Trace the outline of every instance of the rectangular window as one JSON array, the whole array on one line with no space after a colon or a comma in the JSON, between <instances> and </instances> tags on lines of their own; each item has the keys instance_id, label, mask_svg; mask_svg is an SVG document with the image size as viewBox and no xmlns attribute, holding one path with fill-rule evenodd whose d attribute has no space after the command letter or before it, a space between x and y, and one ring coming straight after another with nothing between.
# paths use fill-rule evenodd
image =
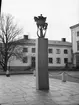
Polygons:
<instances>
[{"instance_id":1,"label":"rectangular window","mask_svg":"<svg viewBox=\"0 0 79 105\"><path fill-rule=\"evenodd\" d=\"M23 63L27 63L28 61L27 55L26 57L23 57Z\"/></svg>"},{"instance_id":2,"label":"rectangular window","mask_svg":"<svg viewBox=\"0 0 79 105\"><path fill-rule=\"evenodd\" d=\"M64 63L68 63L68 58L64 58Z\"/></svg>"},{"instance_id":3,"label":"rectangular window","mask_svg":"<svg viewBox=\"0 0 79 105\"><path fill-rule=\"evenodd\" d=\"M56 49L56 54L60 54L60 49Z\"/></svg>"},{"instance_id":4,"label":"rectangular window","mask_svg":"<svg viewBox=\"0 0 79 105\"><path fill-rule=\"evenodd\" d=\"M79 41L77 41L77 49L79 52Z\"/></svg>"},{"instance_id":5,"label":"rectangular window","mask_svg":"<svg viewBox=\"0 0 79 105\"><path fill-rule=\"evenodd\" d=\"M35 48L32 48L32 53L35 53Z\"/></svg>"},{"instance_id":6,"label":"rectangular window","mask_svg":"<svg viewBox=\"0 0 79 105\"><path fill-rule=\"evenodd\" d=\"M53 58L48 58L48 62L51 63L53 63Z\"/></svg>"},{"instance_id":7,"label":"rectangular window","mask_svg":"<svg viewBox=\"0 0 79 105\"><path fill-rule=\"evenodd\" d=\"M61 59L60 58L56 58L56 63L59 64L61 63Z\"/></svg>"},{"instance_id":8,"label":"rectangular window","mask_svg":"<svg viewBox=\"0 0 79 105\"><path fill-rule=\"evenodd\" d=\"M68 54L68 50L66 49L64 49L64 54Z\"/></svg>"},{"instance_id":9,"label":"rectangular window","mask_svg":"<svg viewBox=\"0 0 79 105\"><path fill-rule=\"evenodd\" d=\"M77 35L79 38L79 32L78 30Z\"/></svg>"},{"instance_id":10,"label":"rectangular window","mask_svg":"<svg viewBox=\"0 0 79 105\"><path fill-rule=\"evenodd\" d=\"M28 52L28 48L24 47L26 48L23 48L23 52Z\"/></svg>"},{"instance_id":11,"label":"rectangular window","mask_svg":"<svg viewBox=\"0 0 79 105\"><path fill-rule=\"evenodd\" d=\"M48 53L52 53L53 51L53 50L49 48L48 51Z\"/></svg>"}]
</instances>

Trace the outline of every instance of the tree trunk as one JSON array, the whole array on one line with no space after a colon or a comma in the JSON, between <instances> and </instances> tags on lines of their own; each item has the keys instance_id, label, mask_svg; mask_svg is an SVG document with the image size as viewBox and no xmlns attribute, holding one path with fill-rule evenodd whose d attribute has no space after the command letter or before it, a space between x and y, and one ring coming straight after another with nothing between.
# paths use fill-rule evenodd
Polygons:
<instances>
[{"instance_id":1,"label":"tree trunk","mask_svg":"<svg viewBox=\"0 0 79 105\"><path fill-rule=\"evenodd\" d=\"M7 57L7 53L6 51L5 58L4 69L4 71L7 71L7 61L8 63Z\"/></svg>"},{"instance_id":2,"label":"tree trunk","mask_svg":"<svg viewBox=\"0 0 79 105\"><path fill-rule=\"evenodd\" d=\"M4 71L7 71L7 62L5 62Z\"/></svg>"}]
</instances>

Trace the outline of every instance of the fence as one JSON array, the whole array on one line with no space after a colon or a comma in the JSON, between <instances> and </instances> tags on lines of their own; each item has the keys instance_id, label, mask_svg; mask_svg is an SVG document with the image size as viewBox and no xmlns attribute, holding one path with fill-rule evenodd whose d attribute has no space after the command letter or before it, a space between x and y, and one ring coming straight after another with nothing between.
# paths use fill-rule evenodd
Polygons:
<instances>
[{"instance_id":1,"label":"fence","mask_svg":"<svg viewBox=\"0 0 79 105\"><path fill-rule=\"evenodd\" d=\"M49 73L49 76L53 78L58 77L56 76L60 76L62 80L62 82L66 82L68 79L69 77L69 81L70 81L74 82L79 81L79 77L78 76L74 76L70 74L65 71L60 71L62 72L57 73L54 75L53 75Z\"/></svg>"}]
</instances>

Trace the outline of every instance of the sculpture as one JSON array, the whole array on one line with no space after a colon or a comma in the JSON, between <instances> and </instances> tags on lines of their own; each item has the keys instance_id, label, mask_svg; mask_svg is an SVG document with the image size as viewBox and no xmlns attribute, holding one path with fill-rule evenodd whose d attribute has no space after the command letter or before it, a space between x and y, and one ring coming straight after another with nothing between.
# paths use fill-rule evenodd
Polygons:
<instances>
[{"instance_id":1,"label":"sculpture","mask_svg":"<svg viewBox=\"0 0 79 105\"><path fill-rule=\"evenodd\" d=\"M37 17L34 17L34 19L37 25L37 36L40 38L44 38L45 36L48 24L46 22L46 17L43 17L41 13L41 15ZM40 31L40 36L38 32Z\"/></svg>"}]
</instances>

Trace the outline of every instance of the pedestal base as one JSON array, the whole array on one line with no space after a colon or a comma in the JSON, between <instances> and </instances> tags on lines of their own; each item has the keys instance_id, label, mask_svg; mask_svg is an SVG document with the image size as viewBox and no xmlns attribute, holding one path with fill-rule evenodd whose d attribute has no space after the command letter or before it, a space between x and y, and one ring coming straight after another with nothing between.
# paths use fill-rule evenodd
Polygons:
<instances>
[{"instance_id":1,"label":"pedestal base","mask_svg":"<svg viewBox=\"0 0 79 105\"><path fill-rule=\"evenodd\" d=\"M36 41L36 55L37 53L36 58L36 89L43 90L48 90L49 88L49 84L48 71L48 39L42 38L38 38Z\"/></svg>"},{"instance_id":2,"label":"pedestal base","mask_svg":"<svg viewBox=\"0 0 79 105\"><path fill-rule=\"evenodd\" d=\"M10 77L10 74L8 69L6 72L6 76L9 77Z\"/></svg>"}]
</instances>

